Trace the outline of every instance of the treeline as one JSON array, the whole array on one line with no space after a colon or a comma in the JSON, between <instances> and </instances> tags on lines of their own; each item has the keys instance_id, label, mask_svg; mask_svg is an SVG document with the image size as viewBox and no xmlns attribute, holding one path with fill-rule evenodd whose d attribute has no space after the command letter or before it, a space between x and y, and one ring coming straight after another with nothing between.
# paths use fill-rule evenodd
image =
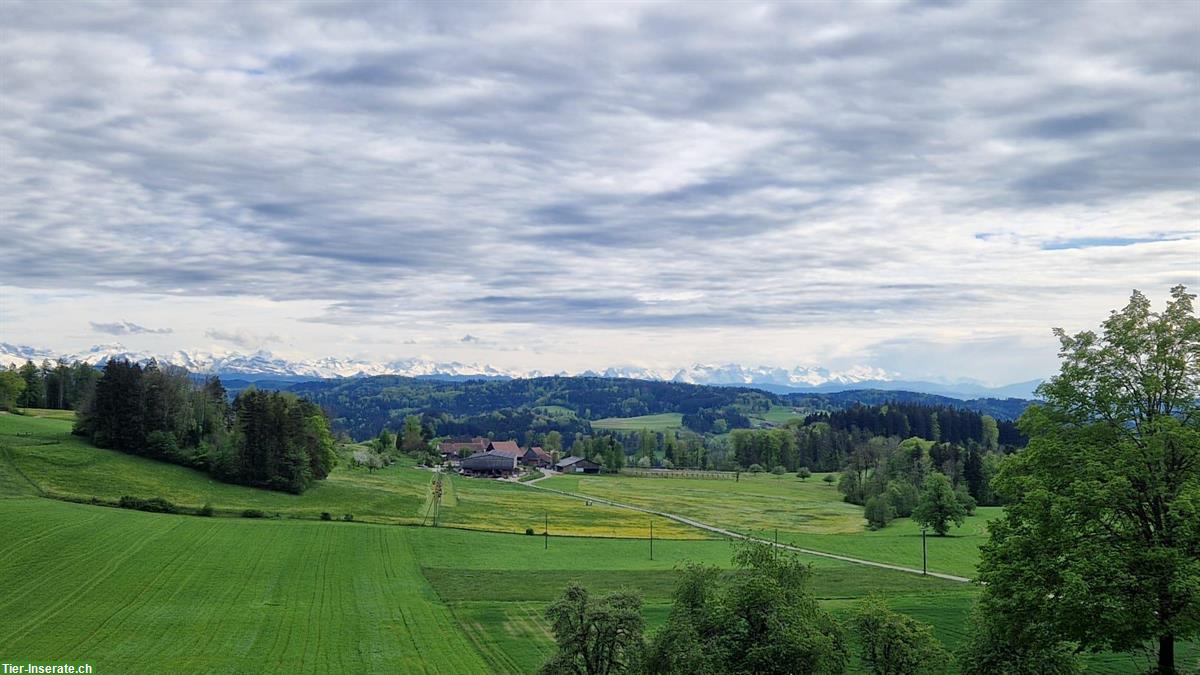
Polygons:
<instances>
[{"instance_id":1,"label":"treeline","mask_svg":"<svg viewBox=\"0 0 1200 675\"><path fill-rule=\"evenodd\" d=\"M841 410L856 404L867 406L879 406L896 403L921 405L931 407L946 407L966 409L990 416L998 420L1016 420L1030 404L1031 400L1016 398L999 399L995 398L981 398L962 400L935 394L895 390L863 389L828 393L788 393L781 396L785 405L817 411L830 411Z\"/></svg>"},{"instance_id":2,"label":"treeline","mask_svg":"<svg viewBox=\"0 0 1200 675\"><path fill-rule=\"evenodd\" d=\"M0 370L0 409L24 408L76 409L101 373L93 366L80 362L69 364L64 360L53 362L44 359L39 366L28 360L20 367Z\"/></svg>"},{"instance_id":3,"label":"treeline","mask_svg":"<svg viewBox=\"0 0 1200 675\"><path fill-rule=\"evenodd\" d=\"M287 392L243 391L230 403L222 383L216 377L198 383L182 368L151 363L145 366L125 361L110 361L79 407L74 432L90 439L95 445L200 469L223 481L301 494L313 481L325 478L336 462L334 445L323 411L316 405Z\"/></svg>"},{"instance_id":4,"label":"treeline","mask_svg":"<svg viewBox=\"0 0 1200 675\"><path fill-rule=\"evenodd\" d=\"M874 436L918 437L926 440L963 444L969 441L991 446L1023 447L1027 441L1014 422L1007 420L997 420L989 415L981 414L972 410L941 405L935 406L891 401L881 405L854 405L848 408L809 415L805 420L806 424L821 421L840 431L860 430Z\"/></svg>"}]
</instances>

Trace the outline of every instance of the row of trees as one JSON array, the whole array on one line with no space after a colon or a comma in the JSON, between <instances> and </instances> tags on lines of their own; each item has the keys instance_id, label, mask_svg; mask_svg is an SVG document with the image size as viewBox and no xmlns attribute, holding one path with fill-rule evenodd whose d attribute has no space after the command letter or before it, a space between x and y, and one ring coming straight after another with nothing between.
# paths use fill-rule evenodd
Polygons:
<instances>
[{"instance_id":1,"label":"row of trees","mask_svg":"<svg viewBox=\"0 0 1200 675\"><path fill-rule=\"evenodd\" d=\"M75 409L91 389L100 374L97 369L86 363L78 362L69 364L64 360L53 362L44 359L39 366L29 361L18 368L14 367L0 371L0 409L29 408Z\"/></svg>"},{"instance_id":2,"label":"row of trees","mask_svg":"<svg viewBox=\"0 0 1200 675\"><path fill-rule=\"evenodd\" d=\"M991 416L960 407L938 406L899 402L889 402L880 406L855 405L842 410L829 411L809 416L805 423L824 421L835 429L859 429L875 436L916 437L937 442L964 444L973 441L988 449L997 449L1003 446L1013 448L1023 446L1026 440L1016 424L1007 420L998 421Z\"/></svg>"},{"instance_id":3,"label":"row of trees","mask_svg":"<svg viewBox=\"0 0 1200 675\"><path fill-rule=\"evenodd\" d=\"M154 361L144 367L136 363L111 360L79 406L74 432L90 439L96 445L208 471L219 480L300 494L314 481L326 477L337 460L325 415L317 405L287 393L246 389L230 404L225 389L216 377L198 383L184 369L171 366L160 367Z\"/></svg>"},{"instance_id":4,"label":"row of trees","mask_svg":"<svg viewBox=\"0 0 1200 675\"><path fill-rule=\"evenodd\" d=\"M646 639L640 596L628 590L594 598L583 588L573 583L547 611L558 649L540 670L547 675L574 674L665 673L693 675L711 673L843 673L850 658L849 631L857 634L861 659L872 673L914 673L946 666L953 658L941 648L928 626L888 609L882 601L871 598L859 606L848 628L826 611L810 591L811 569L792 554L775 551L765 545L740 544L732 557L738 572L732 575L717 568L691 564L680 572L669 617L664 626Z\"/></svg>"},{"instance_id":5,"label":"row of trees","mask_svg":"<svg viewBox=\"0 0 1200 675\"><path fill-rule=\"evenodd\" d=\"M946 443L936 443L914 437L902 441L895 437L874 437L855 448L837 483L845 501L865 506L865 516L873 530L884 527L894 518L916 516L919 505L933 503L940 504L936 521L920 519L933 527L940 534L944 534L947 519L959 522L980 503L993 504L1000 500L991 487L991 479L998 471L1004 456L998 452L983 453L974 443L968 448Z\"/></svg>"}]
</instances>

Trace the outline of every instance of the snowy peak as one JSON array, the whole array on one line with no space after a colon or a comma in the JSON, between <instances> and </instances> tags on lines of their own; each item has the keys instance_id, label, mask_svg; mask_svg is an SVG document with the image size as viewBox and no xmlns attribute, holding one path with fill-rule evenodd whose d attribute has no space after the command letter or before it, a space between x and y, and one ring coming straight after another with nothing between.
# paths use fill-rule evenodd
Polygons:
<instances>
[{"instance_id":1,"label":"snowy peak","mask_svg":"<svg viewBox=\"0 0 1200 675\"><path fill-rule=\"evenodd\" d=\"M119 343L96 345L80 352L67 354L27 346L0 343L0 367L62 358L69 362L80 361L100 366L115 358L146 363L153 358L160 363L182 366L192 372L259 380L270 379L313 379L391 375L445 379L538 377L547 374L537 370L504 369L485 364L434 361L418 357L381 362L331 356L308 360L289 360L263 350L248 354L220 351L177 351L170 354L153 354L130 350ZM799 391L834 391L859 388L917 391L966 398L985 396L1030 398L1038 380L991 389L976 382L934 382L901 380L898 375L876 367L860 366L836 371L814 366L797 366L789 369L775 366L747 366L727 364L694 364L688 367L654 368L635 366L617 366L574 373L560 372L555 374L665 381L704 385L756 387L778 392Z\"/></svg>"},{"instance_id":2,"label":"snowy peak","mask_svg":"<svg viewBox=\"0 0 1200 675\"><path fill-rule=\"evenodd\" d=\"M0 343L0 365L20 364L28 360L39 362L61 358L98 365L117 359L145 362L151 360L180 366L197 373L216 373L249 376L326 378L384 375L399 375L415 377L488 377L505 378L536 377L544 375L542 371L504 369L485 364L434 361L416 358L379 362L329 356L311 360L287 360L264 350L246 354L234 352L176 351L170 354L153 354L129 350L120 343L96 345L78 353L64 354L31 347ZM791 387L815 386L828 383L845 384L863 381L892 379L888 373L880 369L863 367L837 372L811 367L786 368L763 366L747 367L736 364L695 364L685 368L650 368L635 366L609 367L599 371L590 370L574 374L616 378L627 378L700 384L741 385L766 384Z\"/></svg>"}]
</instances>

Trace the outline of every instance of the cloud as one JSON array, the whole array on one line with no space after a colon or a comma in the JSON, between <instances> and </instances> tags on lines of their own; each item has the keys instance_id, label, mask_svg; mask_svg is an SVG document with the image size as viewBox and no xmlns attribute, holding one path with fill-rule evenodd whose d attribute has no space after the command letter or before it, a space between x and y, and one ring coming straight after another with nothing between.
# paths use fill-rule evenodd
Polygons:
<instances>
[{"instance_id":1,"label":"cloud","mask_svg":"<svg viewBox=\"0 0 1200 675\"><path fill-rule=\"evenodd\" d=\"M247 349L256 349L268 344L281 342L281 338L277 335L273 334L260 335L239 329L234 331L226 331L214 329L205 331L204 336L217 341L228 343Z\"/></svg>"},{"instance_id":2,"label":"cloud","mask_svg":"<svg viewBox=\"0 0 1200 675\"><path fill-rule=\"evenodd\" d=\"M483 323L519 324L565 350L570 329L702 334L731 327L758 334L827 327L826 343L868 324L905 336L967 324L992 332L1037 331L1050 317L1119 304L1129 289L1198 283L1200 148L1200 67L1191 55L1200 36L1200 17L1171 3L766 3L757 5L445 3L187 5L166 13L150 2L105 6L8 2L0 6L0 103L8 120L0 130L0 215L17 245L0 271L0 285L36 291L91 290L175 298L208 298L215 313L226 297L310 307L286 319L299 349L328 351L315 326L371 331L378 344L396 344L400 328L420 320L454 332ZM741 341L712 343L735 361ZM637 343L616 338L613 351L637 351Z\"/></svg>"},{"instance_id":3,"label":"cloud","mask_svg":"<svg viewBox=\"0 0 1200 675\"><path fill-rule=\"evenodd\" d=\"M474 336L470 334L465 334L460 340L460 342L465 343L478 343L482 340L478 337Z\"/></svg>"},{"instance_id":4,"label":"cloud","mask_svg":"<svg viewBox=\"0 0 1200 675\"><path fill-rule=\"evenodd\" d=\"M158 329L148 328L135 323L123 321L109 323L89 322L93 331L106 334L113 335L154 334L170 334L174 332L171 328L162 328Z\"/></svg>"}]
</instances>

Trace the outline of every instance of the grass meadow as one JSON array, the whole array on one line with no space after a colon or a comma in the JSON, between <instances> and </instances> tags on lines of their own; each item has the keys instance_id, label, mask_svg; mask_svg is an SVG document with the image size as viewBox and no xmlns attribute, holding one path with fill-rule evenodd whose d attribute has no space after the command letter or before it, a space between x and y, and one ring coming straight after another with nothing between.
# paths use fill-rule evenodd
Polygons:
<instances>
[{"instance_id":1,"label":"grass meadow","mask_svg":"<svg viewBox=\"0 0 1200 675\"><path fill-rule=\"evenodd\" d=\"M743 533L772 539L777 528L780 542L809 549L918 568L922 562L920 527L908 519L898 519L885 529L873 532L866 529L861 507L843 502L834 485L821 480L823 473L802 481L793 474L782 475L742 473L739 480L641 478L621 475L561 475L542 481L538 485L681 515ZM971 577L978 562L978 547L986 538L986 521L1000 513L998 508L982 508L947 537L928 537L929 570Z\"/></svg>"},{"instance_id":2,"label":"grass meadow","mask_svg":"<svg viewBox=\"0 0 1200 675\"><path fill-rule=\"evenodd\" d=\"M9 662L89 661L102 673L185 672L303 672L532 673L554 649L544 609L573 580L599 594L626 587L642 594L648 631L666 622L678 568L690 561L729 569L733 544L655 517L653 555L648 535L649 516L504 483L453 477L447 480L439 527L418 527L429 502L430 472L400 465L371 474L341 469L301 497L217 483L200 472L95 448L69 435L69 418L0 416L0 579L0 657ZM919 537L910 522L900 520L882 532L865 532L858 508L843 504L818 476L801 483L793 476L743 475L741 481L563 476L545 481L553 486L684 513L761 535L779 525L782 539L808 547L909 565L919 561ZM932 624L936 636L951 650L963 641L976 586L812 556L811 590L830 611L848 621L861 598L877 593L892 607ZM191 507L209 502L230 514L244 508L260 508L283 517L262 519L155 514L41 498L46 495L114 498L124 494L161 496ZM932 569L962 573L975 559L959 550L980 537L986 515L971 522L972 534L930 543ZM1146 662L1123 655L1089 655L1087 672L1120 673L1144 671ZM319 511L354 512L356 522L320 522ZM1194 663L1200 655L1195 645L1179 645L1181 663ZM549 512L551 538L522 534L527 526L539 534ZM850 672L862 672L861 663L852 659Z\"/></svg>"},{"instance_id":3,"label":"grass meadow","mask_svg":"<svg viewBox=\"0 0 1200 675\"><path fill-rule=\"evenodd\" d=\"M0 495L44 495L78 501L98 500L114 504L121 496L160 497L192 511L209 503L218 515L237 515L250 508L287 518L318 519L324 511L336 518L352 513L354 520L388 524L421 524L427 516L432 472L414 467L407 458L376 472L341 466L299 496L218 482L202 471L95 447L70 433L71 422L62 415L46 416L0 414ZM536 491L506 482L452 476L447 483L438 524L461 528L523 533L528 526L540 533L548 514L552 534L612 537L643 536L649 528L644 514ZM696 529L664 520L656 530L656 536L695 539L709 536Z\"/></svg>"},{"instance_id":4,"label":"grass meadow","mask_svg":"<svg viewBox=\"0 0 1200 675\"><path fill-rule=\"evenodd\" d=\"M682 428L682 413L662 413L658 414L621 418L607 418L591 421L591 425L595 430L634 431L645 429L652 431L665 431Z\"/></svg>"}]
</instances>

